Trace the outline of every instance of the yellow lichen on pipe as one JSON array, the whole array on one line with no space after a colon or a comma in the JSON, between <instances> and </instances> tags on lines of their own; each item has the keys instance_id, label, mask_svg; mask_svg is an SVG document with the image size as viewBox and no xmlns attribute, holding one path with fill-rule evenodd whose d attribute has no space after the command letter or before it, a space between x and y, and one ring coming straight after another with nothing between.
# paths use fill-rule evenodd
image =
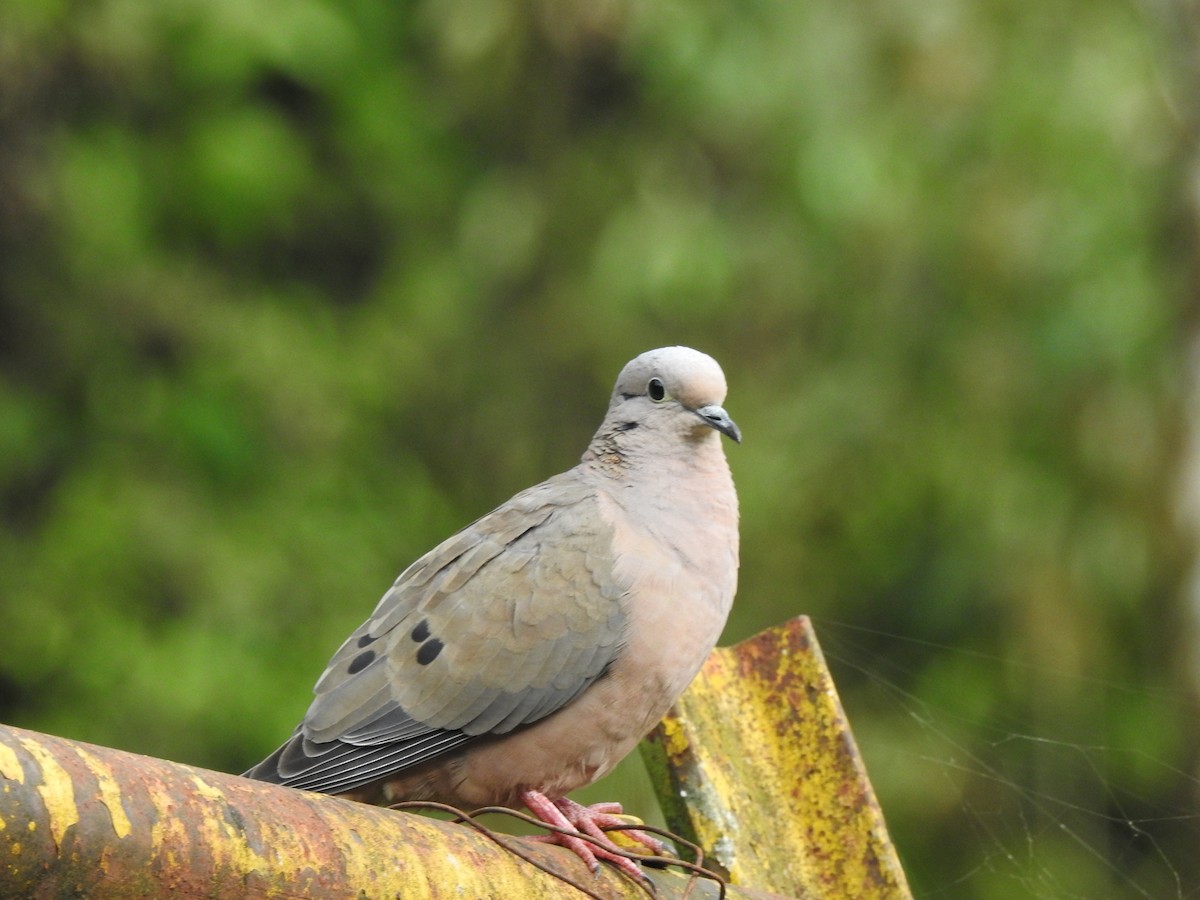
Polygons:
<instances>
[{"instance_id":1,"label":"yellow lichen on pipe","mask_svg":"<svg viewBox=\"0 0 1200 900\"><path fill-rule=\"evenodd\" d=\"M223 897L256 898L392 898L491 897L554 898L584 895L465 826L307 793L0 725L0 897L178 898ZM646 897L645 891L607 866L595 876L572 854L560 848L521 841L520 848L541 865L584 884L601 897ZM681 897L688 880L675 875L651 872L659 897ZM691 897L716 897L715 885L697 881ZM735 891L731 897L762 896L750 891Z\"/></svg>"},{"instance_id":2,"label":"yellow lichen on pipe","mask_svg":"<svg viewBox=\"0 0 1200 900\"><path fill-rule=\"evenodd\" d=\"M734 647L715 650L692 685L643 748L670 826L712 853L734 882L805 898L897 900L911 895L831 678L807 618L802 617L762 633Z\"/></svg>"}]
</instances>

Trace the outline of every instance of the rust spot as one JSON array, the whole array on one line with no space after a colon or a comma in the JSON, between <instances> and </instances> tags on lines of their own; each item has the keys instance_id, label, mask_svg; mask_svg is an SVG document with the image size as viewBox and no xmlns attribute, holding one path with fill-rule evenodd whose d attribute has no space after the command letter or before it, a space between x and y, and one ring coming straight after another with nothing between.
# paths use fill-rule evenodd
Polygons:
<instances>
[{"instance_id":1,"label":"rust spot","mask_svg":"<svg viewBox=\"0 0 1200 900\"><path fill-rule=\"evenodd\" d=\"M799 618L728 649L715 650L692 686L657 730L647 752L649 768L659 782L661 797L687 792L687 803L664 801L664 811L673 830L690 836L725 863L734 881L797 896L852 896L872 900L899 900L911 896L834 687L807 619Z\"/></svg>"}]
</instances>

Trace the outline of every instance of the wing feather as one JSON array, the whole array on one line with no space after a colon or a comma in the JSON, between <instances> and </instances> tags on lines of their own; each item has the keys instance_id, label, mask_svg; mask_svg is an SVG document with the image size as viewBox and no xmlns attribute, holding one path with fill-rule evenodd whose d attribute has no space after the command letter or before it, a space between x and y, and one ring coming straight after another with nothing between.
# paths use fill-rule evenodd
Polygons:
<instances>
[{"instance_id":1,"label":"wing feather","mask_svg":"<svg viewBox=\"0 0 1200 900\"><path fill-rule=\"evenodd\" d=\"M596 503L594 490L572 470L524 492L467 527L409 566L386 592L369 619L343 643L316 684L313 704L291 739L246 775L310 790L342 793L445 755L484 735L502 734L545 717L571 702L611 664L622 648L627 622L621 586L613 582L612 536Z\"/></svg>"}]
</instances>

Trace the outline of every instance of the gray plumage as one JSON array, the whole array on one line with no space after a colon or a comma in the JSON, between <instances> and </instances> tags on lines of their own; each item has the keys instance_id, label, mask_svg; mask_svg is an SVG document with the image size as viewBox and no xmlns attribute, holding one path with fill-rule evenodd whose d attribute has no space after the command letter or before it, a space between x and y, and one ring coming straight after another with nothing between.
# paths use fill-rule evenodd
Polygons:
<instances>
[{"instance_id":1,"label":"gray plumage","mask_svg":"<svg viewBox=\"0 0 1200 900\"><path fill-rule=\"evenodd\" d=\"M696 672L718 637L734 595L737 564L737 503L718 432L740 441L738 429L724 412L725 379L716 361L697 351L675 346L640 355L621 371L605 418L579 465L517 495L441 544L403 571L369 617L337 650L315 687L315 699L290 740L245 775L294 787L378 802L402 799L436 799L459 804L513 803L528 789L559 797L607 772L665 712Z\"/></svg>"}]
</instances>

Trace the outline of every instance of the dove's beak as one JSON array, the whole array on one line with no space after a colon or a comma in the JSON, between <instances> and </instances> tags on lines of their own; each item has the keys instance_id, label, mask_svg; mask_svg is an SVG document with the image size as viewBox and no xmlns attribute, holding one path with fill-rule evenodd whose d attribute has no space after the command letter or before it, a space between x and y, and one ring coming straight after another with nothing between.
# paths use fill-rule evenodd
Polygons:
<instances>
[{"instance_id":1,"label":"dove's beak","mask_svg":"<svg viewBox=\"0 0 1200 900\"><path fill-rule=\"evenodd\" d=\"M722 407L717 405L710 405L694 410L706 424L737 442L741 443L741 435L740 430Z\"/></svg>"}]
</instances>

